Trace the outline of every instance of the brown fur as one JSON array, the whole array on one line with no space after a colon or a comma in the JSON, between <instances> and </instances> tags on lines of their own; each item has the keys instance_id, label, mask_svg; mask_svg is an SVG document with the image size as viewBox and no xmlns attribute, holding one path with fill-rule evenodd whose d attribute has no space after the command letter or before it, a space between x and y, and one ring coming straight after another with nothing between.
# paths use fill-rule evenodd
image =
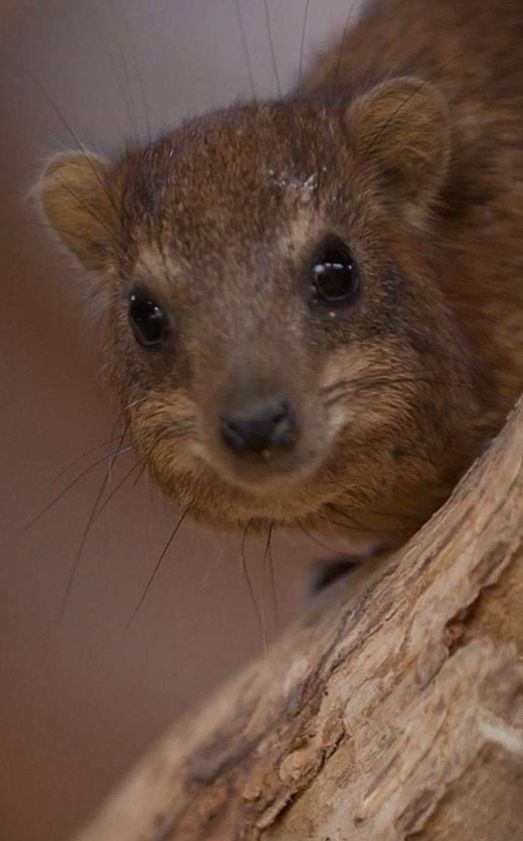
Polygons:
<instances>
[{"instance_id":1,"label":"brown fur","mask_svg":"<svg viewBox=\"0 0 523 841\"><path fill-rule=\"evenodd\" d=\"M80 154L53 159L42 180L44 210L64 241L88 268L97 271L106 294L107 355L135 443L168 496L205 522L222 527L279 523L317 529L343 527L354 539L392 545L408 536L442 503L461 474L494 435L523 386L523 6L516 2L476 2L472 0L384 0L373 5L345 41L320 59L298 93L280 102L246 104L188 123L143 149L126 150L119 160L105 166ZM283 393L295 407L300 433L293 451L257 463L235 459L221 445L216 431L218 413L247 395L261 398ZM334 310L310 306L307 271L314 248L327 231L339 234L355 254L363 279L362 295L352 307ZM172 336L163 350L137 346L127 322L127 295L138 284L148 288L172 319Z\"/></svg>"}]
</instances>

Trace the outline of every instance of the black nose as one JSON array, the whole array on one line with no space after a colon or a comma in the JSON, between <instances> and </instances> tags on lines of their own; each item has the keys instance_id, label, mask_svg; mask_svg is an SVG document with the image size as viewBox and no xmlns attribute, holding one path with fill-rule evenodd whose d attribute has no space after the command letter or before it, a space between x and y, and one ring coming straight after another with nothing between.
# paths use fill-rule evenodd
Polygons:
<instances>
[{"instance_id":1,"label":"black nose","mask_svg":"<svg viewBox=\"0 0 523 841\"><path fill-rule=\"evenodd\" d=\"M296 441L296 419L293 410L286 401L274 401L269 403L242 411L230 412L221 416L220 421L220 428L222 439L229 449L238 454L244 453L259 454L276 450L290 449Z\"/></svg>"}]
</instances>

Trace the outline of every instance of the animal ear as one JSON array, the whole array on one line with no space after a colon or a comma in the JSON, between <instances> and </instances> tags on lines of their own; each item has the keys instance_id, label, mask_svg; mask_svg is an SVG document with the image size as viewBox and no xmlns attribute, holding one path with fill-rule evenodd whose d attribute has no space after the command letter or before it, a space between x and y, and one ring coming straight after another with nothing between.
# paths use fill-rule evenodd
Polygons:
<instances>
[{"instance_id":1,"label":"animal ear","mask_svg":"<svg viewBox=\"0 0 523 841\"><path fill-rule=\"evenodd\" d=\"M111 192L107 165L99 157L81 152L55 155L47 164L39 185L42 206L47 219L63 243L79 260L89 270L101 270L106 266L111 254L115 253L118 234L118 223L115 198Z\"/></svg>"},{"instance_id":2,"label":"animal ear","mask_svg":"<svg viewBox=\"0 0 523 841\"><path fill-rule=\"evenodd\" d=\"M449 124L447 106L441 94L433 85L414 78L407 77L396 79L380 84L369 92L358 97L350 104L346 117L358 154L378 169L382 181L402 200L420 208L429 203L440 186L447 171L450 149Z\"/></svg>"}]
</instances>

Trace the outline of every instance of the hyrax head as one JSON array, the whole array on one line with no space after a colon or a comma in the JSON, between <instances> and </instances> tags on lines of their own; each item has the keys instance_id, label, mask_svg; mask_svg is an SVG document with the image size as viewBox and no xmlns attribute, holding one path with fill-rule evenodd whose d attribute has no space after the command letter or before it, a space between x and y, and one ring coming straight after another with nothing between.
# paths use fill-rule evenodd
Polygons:
<instances>
[{"instance_id":1,"label":"hyrax head","mask_svg":"<svg viewBox=\"0 0 523 841\"><path fill-rule=\"evenodd\" d=\"M430 208L445 175L449 150L447 113L439 94L430 86L409 78L383 84L342 104L300 100L242 106L188 123L145 148L126 151L113 165L80 153L60 155L48 163L41 185L42 207L61 239L86 267L98 274L103 303L110 365L135 444L166 493L204 521L222 526L332 523L393 534L405 528L405 516L417 524L434 506L446 486L446 454L435 467L437 448L449 453L449 428L461 407L449 407L450 382L460 376L454 359L455 327L431 273L429 240Z\"/></svg>"}]
</instances>

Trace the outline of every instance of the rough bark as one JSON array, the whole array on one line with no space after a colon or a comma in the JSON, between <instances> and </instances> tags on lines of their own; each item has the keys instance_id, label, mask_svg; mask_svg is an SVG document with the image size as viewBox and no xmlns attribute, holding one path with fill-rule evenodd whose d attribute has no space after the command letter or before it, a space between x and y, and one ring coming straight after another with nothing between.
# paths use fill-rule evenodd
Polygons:
<instances>
[{"instance_id":1,"label":"rough bark","mask_svg":"<svg viewBox=\"0 0 523 841\"><path fill-rule=\"evenodd\" d=\"M266 841L404 841L515 841L523 838L523 401L497 440L463 480L450 501L401 552L384 561L371 563L323 595L265 658L251 666L193 718L176 726L146 758L76 841L222 841L262 839Z\"/></svg>"}]
</instances>

